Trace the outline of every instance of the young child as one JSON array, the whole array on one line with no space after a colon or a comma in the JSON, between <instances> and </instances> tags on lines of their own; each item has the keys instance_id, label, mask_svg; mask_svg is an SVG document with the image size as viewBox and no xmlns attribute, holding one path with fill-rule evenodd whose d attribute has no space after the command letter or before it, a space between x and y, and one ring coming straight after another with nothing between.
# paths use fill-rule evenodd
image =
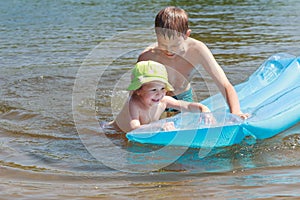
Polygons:
<instances>
[{"instance_id":1,"label":"young child","mask_svg":"<svg viewBox=\"0 0 300 200\"><path fill-rule=\"evenodd\" d=\"M192 101L193 98L189 81L191 78L193 70L195 70L194 66L202 66L212 78L225 98L229 107L231 113L235 114L244 119L248 118L249 115L241 112L237 94L234 88L227 78L221 67L219 66L214 57L206 45L200 41L189 37L191 33L191 31L188 26L188 14L183 10L176 7L167 7L158 13L155 19L155 28L157 39L157 43L149 47L139 56L138 61L152 60L160 63L167 67L170 84L174 87L174 91L169 94L175 97L175 98L188 101ZM178 77L178 71L182 75Z\"/></svg>"},{"instance_id":2,"label":"young child","mask_svg":"<svg viewBox=\"0 0 300 200\"><path fill-rule=\"evenodd\" d=\"M131 91L130 96L115 120L108 124L125 132L128 132L134 129L138 128L144 124L149 124L150 122L157 121L166 108L174 108L178 110L197 112L210 112L210 110L205 106L199 103L193 102L189 102L177 100L169 96L165 96L167 91L173 91L173 87L168 81L168 76L166 68L162 64L152 61L141 61L136 64L132 72L132 78L131 83L127 89ZM170 130L174 129L174 124L169 123L161 127L166 130Z\"/></svg>"}]
</instances>

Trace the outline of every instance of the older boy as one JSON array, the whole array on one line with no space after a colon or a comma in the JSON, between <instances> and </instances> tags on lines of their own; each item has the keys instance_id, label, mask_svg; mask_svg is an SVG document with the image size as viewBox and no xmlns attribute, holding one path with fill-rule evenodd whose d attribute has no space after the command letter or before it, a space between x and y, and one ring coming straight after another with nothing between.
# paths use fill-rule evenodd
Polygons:
<instances>
[{"instance_id":1,"label":"older boy","mask_svg":"<svg viewBox=\"0 0 300 200\"><path fill-rule=\"evenodd\" d=\"M167 67L169 77L169 81L175 90L171 93L175 98L188 101L192 101L192 96L191 87L189 81L191 79L192 73L196 66L200 65L204 67L204 68L212 78L225 98L229 107L231 113L236 114L245 120L249 115L241 112L237 94L234 88L227 78L221 67L219 66L214 57L206 45L200 41L190 38L189 38L191 31L188 27L188 16L184 10L174 7L167 7L158 13L155 19L155 28L157 39L157 43L147 49L139 56L138 61L152 60L161 63Z\"/></svg>"}]
</instances>

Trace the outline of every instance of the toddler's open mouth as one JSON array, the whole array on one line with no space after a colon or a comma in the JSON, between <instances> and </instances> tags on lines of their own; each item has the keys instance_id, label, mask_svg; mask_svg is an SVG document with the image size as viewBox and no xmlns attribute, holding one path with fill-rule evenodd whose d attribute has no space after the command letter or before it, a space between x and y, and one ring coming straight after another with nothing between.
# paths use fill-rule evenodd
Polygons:
<instances>
[{"instance_id":1,"label":"toddler's open mouth","mask_svg":"<svg viewBox=\"0 0 300 200\"><path fill-rule=\"evenodd\" d=\"M152 99L152 101L156 103L160 101L159 99Z\"/></svg>"}]
</instances>

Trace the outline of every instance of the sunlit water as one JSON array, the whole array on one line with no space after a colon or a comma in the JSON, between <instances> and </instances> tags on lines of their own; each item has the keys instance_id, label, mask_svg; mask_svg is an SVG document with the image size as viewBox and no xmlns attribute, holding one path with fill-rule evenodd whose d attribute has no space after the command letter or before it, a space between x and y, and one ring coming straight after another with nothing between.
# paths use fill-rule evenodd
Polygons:
<instances>
[{"instance_id":1,"label":"sunlit water","mask_svg":"<svg viewBox=\"0 0 300 200\"><path fill-rule=\"evenodd\" d=\"M253 143L245 142L239 145L215 149L188 149L174 162L165 159L173 156L178 149L170 147L159 161L167 165L159 169L142 173L131 173L117 170L109 164L122 166L125 158L108 151L113 144L128 152L151 152L162 148L153 146L128 143L123 135L112 131L105 137L113 143L97 145L99 136L90 124L88 113L85 117L85 108L95 104L97 119L102 122L111 120L122 104L126 95L124 89L129 79L129 71L143 48L155 41L153 26L154 17L159 10L168 5L175 5L184 8L189 14L192 37L201 40L207 44L233 84L243 82L265 60L274 53L285 52L300 57L300 34L299 15L300 2L296 0L277 1L188 1L179 3L175 1L91 1L72 0L52 1L48 0L34 1L16 0L8 1L0 0L0 87L0 189L1 199L92 199L96 198L111 199L157 199L161 198L196 199L237 199L260 198L268 199L294 197L300 196L300 132L299 124L273 138ZM88 133L83 136L78 133L74 122L72 105L73 91L77 73L81 66L90 67L90 73L102 71L102 76L97 80L96 101L81 102L83 111L79 116L87 122L83 128ZM192 81L198 102L207 97L214 91L208 91L201 78L196 74ZM148 154L136 162L136 157L126 158L134 168L145 167L142 162L152 164L157 161ZM82 141L83 137L91 141L95 140L97 151L104 160L96 159ZM88 59L97 49L102 49L102 55L93 59L91 64Z\"/></svg>"}]
</instances>

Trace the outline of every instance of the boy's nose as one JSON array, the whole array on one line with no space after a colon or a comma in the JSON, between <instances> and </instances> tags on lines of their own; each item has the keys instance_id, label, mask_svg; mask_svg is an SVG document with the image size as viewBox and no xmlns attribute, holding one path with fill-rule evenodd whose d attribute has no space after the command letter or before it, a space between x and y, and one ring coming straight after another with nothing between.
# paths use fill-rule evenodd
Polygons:
<instances>
[{"instance_id":1,"label":"boy's nose","mask_svg":"<svg viewBox=\"0 0 300 200\"><path fill-rule=\"evenodd\" d=\"M175 50L175 48L171 47L167 47L167 51L170 52L174 52Z\"/></svg>"}]
</instances>

